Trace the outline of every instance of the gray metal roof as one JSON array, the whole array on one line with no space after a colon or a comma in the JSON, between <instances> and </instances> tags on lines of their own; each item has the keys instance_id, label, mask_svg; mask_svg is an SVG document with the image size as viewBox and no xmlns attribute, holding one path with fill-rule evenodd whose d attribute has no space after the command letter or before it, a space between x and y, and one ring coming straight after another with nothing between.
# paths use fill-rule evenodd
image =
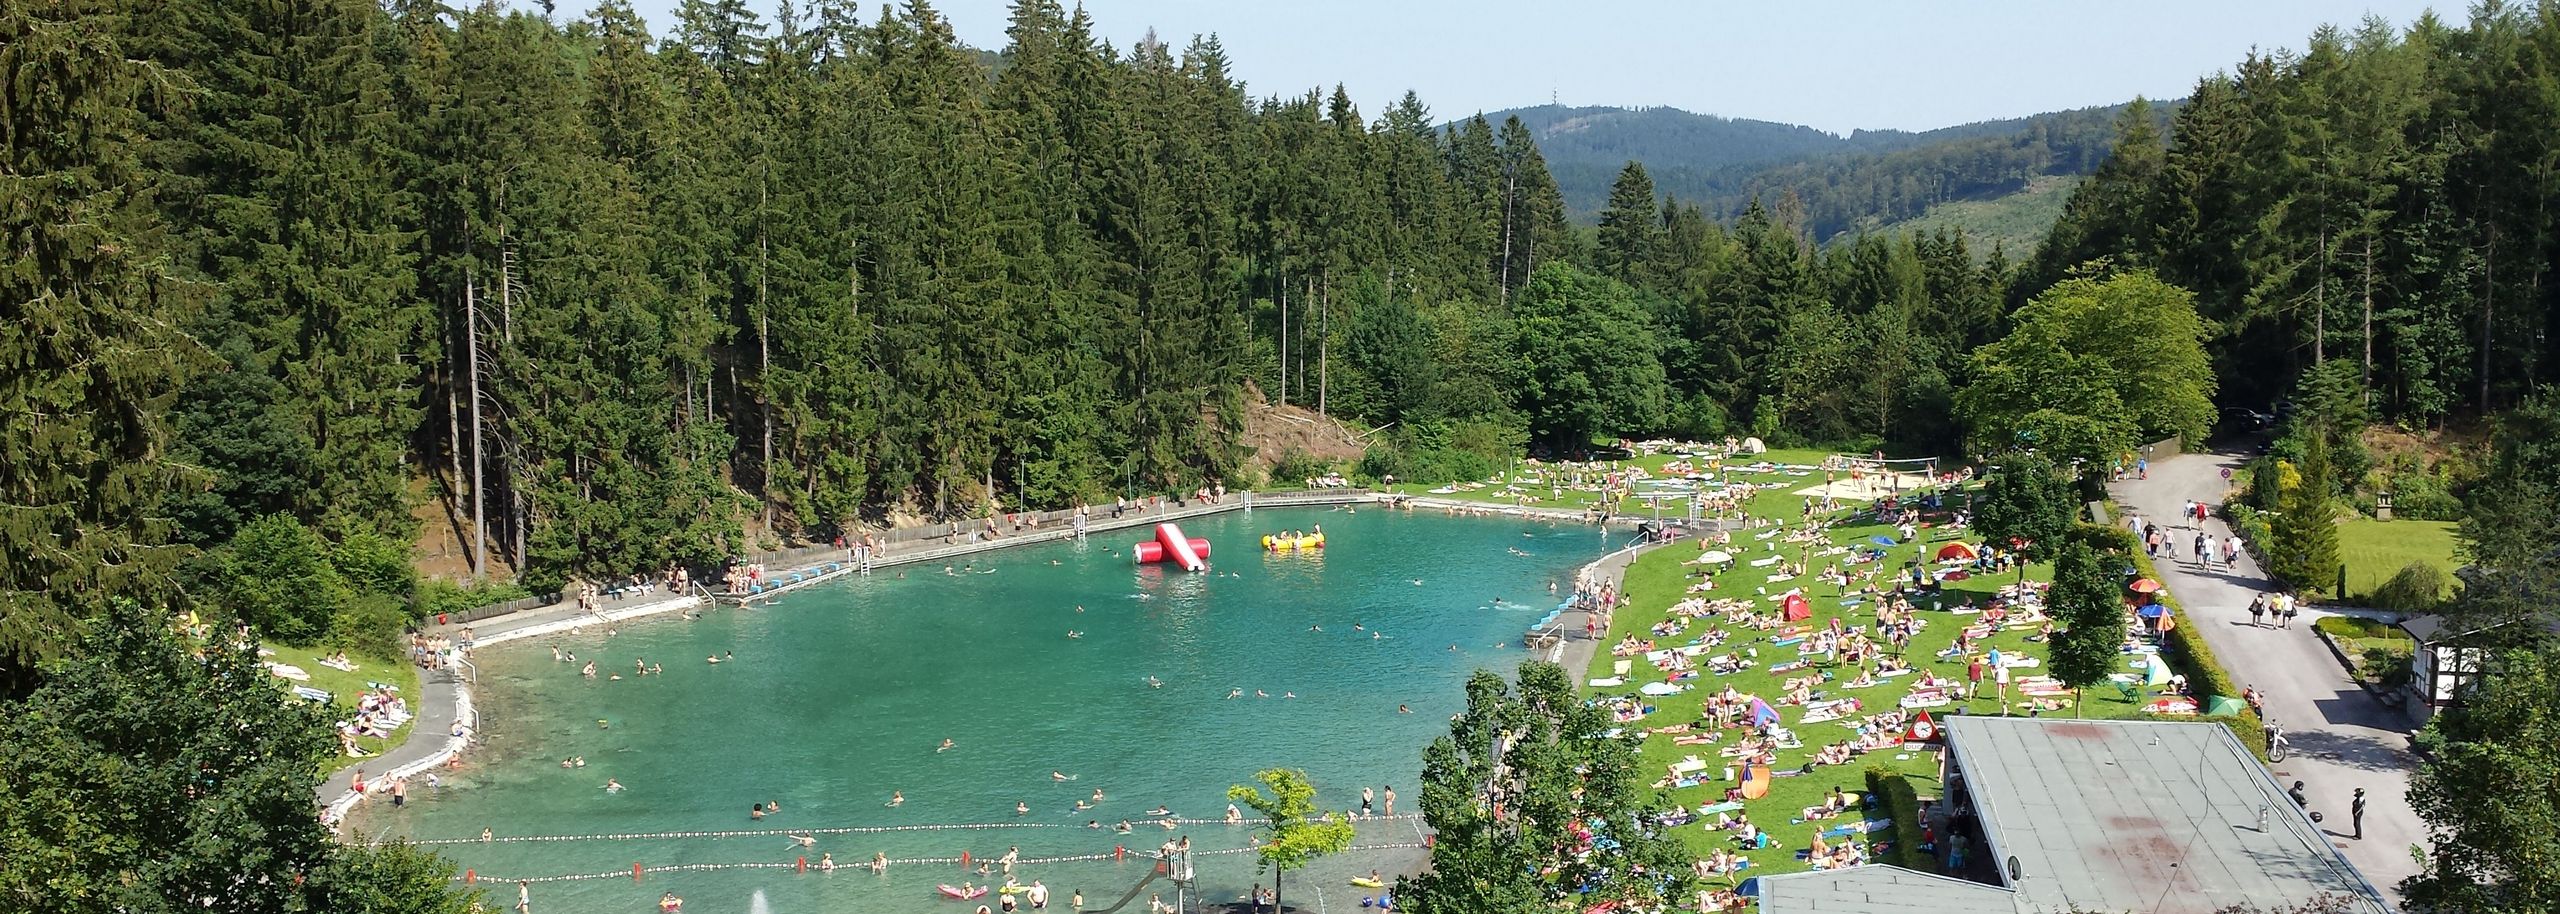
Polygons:
<instances>
[{"instance_id":1,"label":"gray metal roof","mask_svg":"<svg viewBox=\"0 0 2560 914\"><path fill-rule=\"evenodd\" d=\"M2349 897L2354 911L2387 914L2391 909L2275 780L2220 723L2102 721L1956 716L1944 720L1949 745L1988 841L1980 850L1994 863L2016 858L2019 876L2006 888L1948 886L1946 880L1882 866L1763 878L1762 914L1892 911L1902 914L1979 914L1986 911L2062 914L2073 910L2205 914L2242 902L2268 907L2287 906L2331 894Z\"/></svg>"},{"instance_id":2,"label":"gray metal roof","mask_svg":"<svg viewBox=\"0 0 2560 914\"><path fill-rule=\"evenodd\" d=\"M1921 873L1889 865L1867 865L1841 870L1804 872L1759 878L1760 903L1763 913L1800 911L1827 914L1907 914L1911 912L1983 912L2011 910L2013 894L2004 888L1948 877Z\"/></svg>"},{"instance_id":3,"label":"gray metal roof","mask_svg":"<svg viewBox=\"0 0 2560 914\"><path fill-rule=\"evenodd\" d=\"M2282 908L2334 892L2368 902L2356 910L2388 912L2376 891L2292 801L2274 777L2221 724L2204 722L2091 721L1960 716L1945 721L1951 751L1965 775L1994 861L2018 859L2018 911L2055 914L2073 909L2142 911L2148 914L2205 914L2240 902Z\"/></svg>"}]
</instances>

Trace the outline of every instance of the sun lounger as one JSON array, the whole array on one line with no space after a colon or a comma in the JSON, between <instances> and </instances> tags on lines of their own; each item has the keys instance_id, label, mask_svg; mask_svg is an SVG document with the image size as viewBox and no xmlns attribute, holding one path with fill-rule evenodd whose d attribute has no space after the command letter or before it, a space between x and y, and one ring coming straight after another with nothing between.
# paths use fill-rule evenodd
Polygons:
<instances>
[{"instance_id":1,"label":"sun lounger","mask_svg":"<svg viewBox=\"0 0 2560 914\"><path fill-rule=\"evenodd\" d=\"M324 690L305 686L295 686L292 691L299 698L316 702L328 702L333 700L332 694Z\"/></svg>"},{"instance_id":2,"label":"sun lounger","mask_svg":"<svg viewBox=\"0 0 2560 914\"><path fill-rule=\"evenodd\" d=\"M1622 677L1628 674L1632 666L1632 660L1622 660L1616 661L1613 665L1613 675Z\"/></svg>"}]
</instances>

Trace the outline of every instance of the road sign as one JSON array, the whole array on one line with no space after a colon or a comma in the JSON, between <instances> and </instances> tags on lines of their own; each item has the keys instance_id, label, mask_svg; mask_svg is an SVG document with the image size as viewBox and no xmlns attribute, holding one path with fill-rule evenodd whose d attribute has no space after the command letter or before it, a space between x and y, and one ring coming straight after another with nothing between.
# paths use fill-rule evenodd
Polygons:
<instances>
[{"instance_id":1,"label":"road sign","mask_svg":"<svg viewBox=\"0 0 2560 914\"><path fill-rule=\"evenodd\" d=\"M2220 470L2222 479L2228 480L2233 477L2233 469L2226 467Z\"/></svg>"}]
</instances>

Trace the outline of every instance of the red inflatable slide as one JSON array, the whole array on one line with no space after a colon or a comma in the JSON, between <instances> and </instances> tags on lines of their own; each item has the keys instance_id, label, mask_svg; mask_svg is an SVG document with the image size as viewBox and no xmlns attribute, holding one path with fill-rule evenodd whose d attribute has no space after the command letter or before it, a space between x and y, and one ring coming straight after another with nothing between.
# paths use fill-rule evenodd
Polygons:
<instances>
[{"instance_id":1,"label":"red inflatable slide","mask_svg":"<svg viewBox=\"0 0 2560 914\"><path fill-rule=\"evenodd\" d=\"M1176 523L1163 523L1155 528L1156 538L1152 541L1143 541L1135 544L1133 552L1137 564L1169 563L1193 572L1205 571L1205 560L1210 554L1210 544L1206 539L1186 537Z\"/></svg>"}]
</instances>

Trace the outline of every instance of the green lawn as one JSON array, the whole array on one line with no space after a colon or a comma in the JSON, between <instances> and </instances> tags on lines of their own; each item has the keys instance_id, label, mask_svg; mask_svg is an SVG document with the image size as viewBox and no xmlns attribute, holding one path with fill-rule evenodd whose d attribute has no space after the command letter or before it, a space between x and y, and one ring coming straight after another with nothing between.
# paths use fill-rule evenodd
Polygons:
<instances>
[{"instance_id":1,"label":"green lawn","mask_svg":"<svg viewBox=\"0 0 2560 914\"><path fill-rule=\"evenodd\" d=\"M2369 593L2410 562L2424 562L2451 573L2459 564L2455 557L2457 524L2450 522L2405 520L2381 521L2368 518L2358 518L2339 526L2340 552L2345 564L2349 594L2360 596Z\"/></svg>"},{"instance_id":2,"label":"green lawn","mask_svg":"<svg viewBox=\"0 0 2560 914\"><path fill-rule=\"evenodd\" d=\"M1694 690L1645 700L1658 710L1629 729L1698 722L1704 699L1727 685L1768 700L1806 745L1779 753L1777 770L1799 769L1823 745L1855 738L1841 722L1802 724L1805 708L1781 705L1783 679L1812 672L1769 673L1771 662L1795 658L1796 652L1770 644L1770 634L1708 616L1677 636L1656 639L1658 649L1681 646L1721 625L1732 635L1707 656L1759 647L1757 662L1734 674L1719 676L1700 663ZM1857 813L1826 821L1790 823L1804 807L1816 805L1833 786L1854 794L1864 789L1866 767L1873 763L1906 774L1924 798L1938 794L1936 755L1887 749L1860 755L1849 763L1775 780L1767 797L1747 803L1743 811L1772 838L1771 847L1745 854L1754 864L1741 877L1805 870L1795 853L1807 846L1817 828L1855 822ZM1625 581L1632 603L1621 610L1584 680L1611 676L1616 659L1607 648L1629 634L1650 638L1650 627L1669 618L1668 608L1685 597L1695 566L1683 565L1702 550L1693 540L1645 554L1630 567ZM1939 662L1935 654L1952 646L1961 628L1980 617L1928 611L1929 600L1916 601L1927 624L1906 653L1915 673L1854 692L1839 685L1857 676L1855 668L1837 671L1837 679L1817 691L1817 697L1857 697L1865 706L1844 722L1893 710L1921 670L1961 680L1966 670L1962 659ZM1718 750L1737 741L1744 731L1730 729L1720 745L1676 745L1671 735L1648 736L1640 752L1640 774L1649 781L1663 776L1670 764L1692 754L1709 763L1711 776L1725 766ZM1812 599L1814 613L1804 624L1819 627L1838 615L1851 627L1873 627L1875 602L1845 606L1839 591L1811 576L1767 586L1769 594L1800 586ZM1716 588L1697 596L1750 598L1763 612L1774 608L1762 599L1763 570L1744 565L1718 576ZM1787 488L1765 491L1750 501L1752 515L1796 520L1805 497L1792 494L1801 478L1766 476L1760 479L1790 482ZM2090 689L2076 713L2095 718L2134 718L2142 707L2111 689ZM2012 573L1948 583L1941 603L1988 602L2000 586L2018 580ZM1923 529L1919 542L1893 546L1881 566L1889 572L1954 537ZM1732 844L1727 833L1693 823L1674 830L1699 856ZM1689 808L1720 802L1729 782L1711 779L1705 784L1668 792L1671 800ZM2046 656L2045 645L2028 642L2033 631L2002 631L1976 643L2037 657ZM1585 689L1586 694L1624 695L1665 676L1638 655L1624 687ZM1985 698L1929 709L1932 718L1945 719L1961 707L1968 714L2002 714L2001 701ZM1768 545L1743 532L1726 549L1743 561L1770 554ZM1833 543L1863 543L1889 528L1872 525L1831 529ZM2049 567L2030 568L2031 580L2049 580ZM1888 818L1881 806L1869 806L1865 818ZM1884 841L1914 840L1917 836L1885 836ZM2043 671L2017 670L2020 679Z\"/></svg>"},{"instance_id":3,"label":"green lawn","mask_svg":"<svg viewBox=\"0 0 2560 914\"><path fill-rule=\"evenodd\" d=\"M1447 493L1431 492L1435 486L1404 483L1381 487L1384 491L1419 497L1478 502L1485 504L1583 512L1602 498L1598 492L1565 488L1559 496L1553 471L1523 464L1490 479L1471 481L1483 487ZM1730 461L1738 466L1764 460L1776 464L1817 465L1831 452L1815 450L1772 450L1762 454ZM1680 457L1668 454L1653 454L1615 462L1620 466L1640 467L1655 478L1664 478L1663 466ZM1650 515L1654 509L1646 500L1627 495L1613 504L1615 512L1631 515ZM1661 510L1665 517L1685 515L1687 501L1674 499L1662 501ZM1518 492L1505 490L1524 475L1535 475L1540 481L1520 484ZM1787 501L1782 506L1791 511L1801 502ZM1760 503L1756 498L1753 503L1756 514Z\"/></svg>"},{"instance_id":4,"label":"green lawn","mask_svg":"<svg viewBox=\"0 0 2560 914\"><path fill-rule=\"evenodd\" d=\"M260 647L273 653L261 659L296 666L311 676L307 682L270 676L270 680L289 695L294 686L305 686L326 691L335 696L333 714L351 718L357 711L357 699L375 681L397 687L399 695L411 704L413 714L419 699L419 679L416 667L396 659L376 658L350 654L357 671L347 672L319 663L331 653L330 649L291 646L263 641ZM360 737L357 744L365 751L376 755L406 739L414 725L402 724L386 741ZM328 773L364 761L335 753L323 767Z\"/></svg>"}]
</instances>

